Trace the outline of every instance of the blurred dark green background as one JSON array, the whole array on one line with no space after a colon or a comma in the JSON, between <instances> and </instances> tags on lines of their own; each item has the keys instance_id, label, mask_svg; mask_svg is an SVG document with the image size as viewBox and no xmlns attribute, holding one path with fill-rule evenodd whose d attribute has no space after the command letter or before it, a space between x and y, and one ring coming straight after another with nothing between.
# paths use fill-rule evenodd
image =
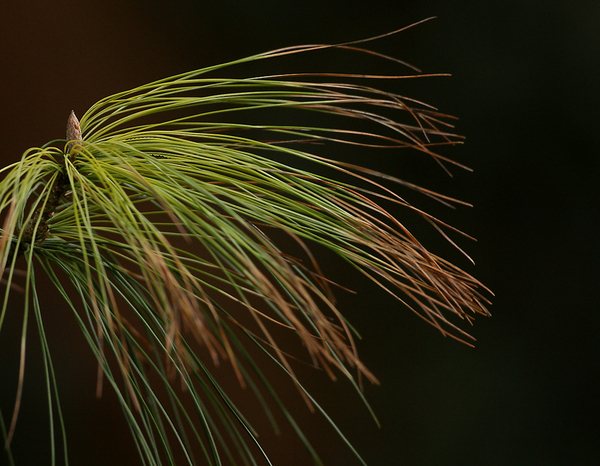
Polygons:
<instances>
[{"instance_id":1,"label":"blurred dark green background","mask_svg":"<svg viewBox=\"0 0 600 466\"><path fill-rule=\"evenodd\" d=\"M366 362L382 383L365 391L383 425L379 430L344 383L329 383L307 371L308 383L370 465L600 465L599 333L600 329L598 211L600 92L600 1L431 1L222 1L24 1L2 2L0 9L0 153L3 165L18 159L25 149L63 136L66 119L72 108L80 115L99 98L168 75L280 47L305 43L340 42L381 34L434 15L439 19L374 44L373 48L412 63L427 72L450 72L453 78L392 83L392 89L424 100L460 118L456 130L467 137L466 145L443 152L474 168L474 174L458 172L449 180L432 165L431 178L418 181L475 204L474 209L436 210L442 218L479 239L477 243L461 241L478 265L456 260L496 292L491 319L477 319L471 333L479 340L473 349L446 339L359 277L333 269L334 277L359 292L357 296L339 296L343 308L364 337L359 347ZM96 367L69 313L50 289L43 303L68 426L73 465L139 465L126 425L108 389L101 400L95 400ZM48 464L46 403L39 346L31 337L24 399L14 447L20 465ZM18 365L19 302L17 298L0 336L0 402L5 415L11 415ZM325 423L299 407L299 418L329 466L359 464ZM264 438L276 465L303 465L307 462L293 437ZM410 179L411 169L391 161L378 167Z\"/></svg>"}]
</instances>

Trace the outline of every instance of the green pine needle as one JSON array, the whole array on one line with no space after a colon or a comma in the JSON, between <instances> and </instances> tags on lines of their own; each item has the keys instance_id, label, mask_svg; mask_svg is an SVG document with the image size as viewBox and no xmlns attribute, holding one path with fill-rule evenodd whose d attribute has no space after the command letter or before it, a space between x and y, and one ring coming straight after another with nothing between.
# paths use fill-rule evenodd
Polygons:
<instances>
[{"instance_id":1,"label":"green pine needle","mask_svg":"<svg viewBox=\"0 0 600 466\"><path fill-rule=\"evenodd\" d=\"M463 340L469 336L448 319L451 315L470 322L475 314L487 315L486 289L469 274L426 249L383 204L396 204L430 222L443 233L449 226L406 202L383 182L392 181L448 204L457 201L378 172L322 156L319 149L334 144L361 146L366 152L412 148L445 163L453 162L434 153L435 145L458 143L447 116L417 101L363 84L381 76L321 73L280 75L225 79L214 76L235 65L331 48L383 56L359 47L359 42L334 46L290 47L160 80L100 100L83 115L80 125L73 113L69 120L66 140L27 150L20 161L1 170L0 206L4 219L0 242L0 267L6 288L0 319L1 330L17 268L24 261L26 269L21 375L13 420L0 416L0 424L7 446L16 430L21 395L28 317L32 309L43 345L54 460L58 434L63 438L63 455L67 459L66 434L49 348L55 343L46 340L34 272L38 263L71 308L102 370L98 391L107 383L117 394L144 465L176 464L177 458L187 464L258 464L257 454L269 460L257 441L258 434L212 373L214 365L227 360L242 385L250 389L277 430L272 407L276 405L307 447L316 464L321 462L253 355L262 350L294 383L310 408L320 411L340 431L295 376L291 357L282 346L281 333L300 340L310 360L334 378L341 374L359 387L362 376L375 383L376 378L360 360L354 342L355 332L335 303L331 284L322 274L310 250L327 248L446 334ZM286 254L282 232L305 254L304 260ZM315 116L316 126L291 123L295 111ZM260 115L271 124L255 123Z\"/></svg>"}]
</instances>

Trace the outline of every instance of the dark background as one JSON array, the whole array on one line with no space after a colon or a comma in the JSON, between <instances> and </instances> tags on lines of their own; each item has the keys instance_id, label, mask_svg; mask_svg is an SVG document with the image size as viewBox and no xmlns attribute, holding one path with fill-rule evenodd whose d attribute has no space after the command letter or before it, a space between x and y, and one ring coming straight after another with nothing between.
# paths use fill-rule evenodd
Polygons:
<instances>
[{"instance_id":1,"label":"dark background","mask_svg":"<svg viewBox=\"0 0 600 466\"><path fill-rule=\"evenodd\" d=\"M439 18L395 37L373 44L373 48L410 62L428 72L450 72L453 78L427 80L418 85L395 82L395 91L410 93L460 118L456 130L467 137L466 145L444 152L475 169L473 174L457 172L454 179L439 182L436 173L426 185L475 204L473 209L442 210L443 218L479 239L477 243L461 242L478 264L460 263L494 291L492 318L478 318L471 333L478 339L474 349L445 338L377 290L350 274L346 283L360 292L357 297L341 297L342 306L362 333L361 355L382 383L365 391L383 425L379 430L345 385L313 381L318 396L370 465L600 465L598 303L599 254L597 220L599 149L600 4L597 0L551 1L350 1L174 2L142 1L3 1L0 9L0 153L3 165L18 159L25 149L63 136L66 118L72 108L80 115L99 98L161 77L284 46L308 43L334 43L377 35L434 15ZM67 421L73 465L137 464L132 440L110 394L95 400L95 367L67 310L50 290L44 306ZM25 397L14 446L20 464L40 464L48 449L43 369L31 343ZM5 416L11 413L16 379L18 315L9 316L0 338L0 400ZM359 464L321 420L301 409L298 420L311 434L327 465ZM265 438L276 465L307 465L292 437ZM393 163L385 170L404 176Z\"/></svg>"}]
</instances>

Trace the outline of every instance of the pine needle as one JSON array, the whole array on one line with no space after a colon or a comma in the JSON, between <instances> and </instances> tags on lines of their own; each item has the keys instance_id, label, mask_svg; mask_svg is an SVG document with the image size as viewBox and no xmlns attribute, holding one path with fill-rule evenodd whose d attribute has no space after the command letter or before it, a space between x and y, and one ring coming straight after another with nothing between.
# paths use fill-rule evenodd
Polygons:
<instances>
[{"instance_id":1,"label":"pine needle","mask_svg":"<svg viewBox=\"0 0 600 466\"><path fill-rule=\"evenodd\" d=\"M435 152L441 145L459 144L463 139L452 133L452 118L421 102L365 84L374 80L435 76L421 74L383 76L371 73L292 73L243 78L221 78L218 74L246 63L319 50L347 50L404 65L400 61L358 46L361 41L344 44L290 47L156 81L100 100L78 120L74 112L69 116L66 140L26 151L20 161L2 170L0 206L4 219L0 241L0 262L6 288L0 320L1 330L18 260L26 260L25 293L28 302L34 298L37 324L42 329L43 306L39 304L32 266L40 264L73 312L99 364L99 394L104 378L116 392L144 463L152 465L173 464L180 451L186 464L198 464L199 453L207 464L255 464L256 432L210 371L226 360L242 386L250 388L272 420L267 396L278 406L318 464L319 459L254 358L257 350L266 354L291 380L310 408L318 410L342 434L297 378L294 366L305 357L335 380L340 374L362 387L362 378L377 382L356 351L355 332L335 302L331 281L322 275L314 248L328 249L442 332L465 342L471 338L456 322L487 313L489 291L467 272L426 249L391 209L423 218L461 251L448 234L457 230L404 200L392 185L412 190L451 206L462 202L372 169L323 155L323 147L360 147L367 158L373 151L417 150L444 165L461 165ZM49 347L42 330L50 399L61 418ZM25 330L16 411L6 435L7 446L14 433L24 378ZM290 354L281 333L298 340L307 354ZM294 123L296 114L318 117L318 126ZM305 256L297 258L285 251L290 242ZM187 402L195 408L195 417L187 411Z\"/></svg>"}]
</instances>

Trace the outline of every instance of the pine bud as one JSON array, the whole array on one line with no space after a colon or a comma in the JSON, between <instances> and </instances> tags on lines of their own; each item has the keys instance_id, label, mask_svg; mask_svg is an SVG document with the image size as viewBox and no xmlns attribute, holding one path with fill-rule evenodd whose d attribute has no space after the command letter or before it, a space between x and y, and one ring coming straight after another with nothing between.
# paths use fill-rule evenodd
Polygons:
<instances>
[{"instance_id":1,"label":"pine bud","mask_svg":"<svg viewBox=\"0 0 600 466\"><path fill-rule=\"evenodd\" d=\"M75 114L73 110L68 119L66 130L66 139L69 141L82 141L82 135L79 121ZM67 145L67 153L70 153L72 149L77 146L72 142Z\"/></svg>"}]
</instances>

